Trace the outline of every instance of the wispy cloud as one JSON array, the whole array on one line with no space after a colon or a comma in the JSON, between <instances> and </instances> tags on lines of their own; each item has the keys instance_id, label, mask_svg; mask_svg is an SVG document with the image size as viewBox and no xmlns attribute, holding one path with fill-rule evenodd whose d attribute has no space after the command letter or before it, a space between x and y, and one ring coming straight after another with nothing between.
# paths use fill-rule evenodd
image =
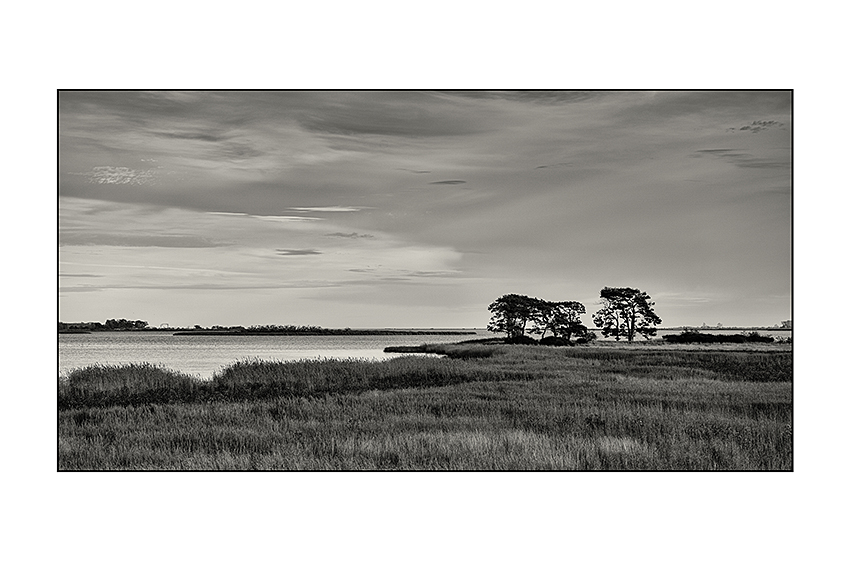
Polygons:
<instances>
[{"instance_id":1,"label":"wispy cloud","mask_svg":"<svg viewBox=\"0 0 850 567\"><path fill-rule=\"evenodd\" d=\"M475 99L504 100L515 102L522 102L558 104L581 102L602 97L608 94L602 91L563 91L541 90L527 90L523 91L449 91L445 94Z\"/></svg>"},{"instance_id":2,"label":"wispy cloud","mask_svg":"<svg viewBox=\"0 0 850 567\"><path fill-rule=\"evenodd\" d=\"M415 139L470 135L488 130L490 126L466 112L464 106L438 93L416 92L374 92L365 97L355 93L333 93L316 99L311 110L296 114L301 127L308 131L335 135L407 138Z\"/></svg>"},{"instance_id":3,"label":"wispy cloud","mask_svg":"<svg viewBox=\"0 0 850 567\"><path fill-rule=\"evenodd\" d=\"M325 219L317 217L309 217L289 215L256 215L238 212L239 213L214 211L207 214L215 215L241 217L256 219L265 221L280 222L291 222L314 221L320 221Z\"/></svg>"},{"instance_id":4,"label":"wispy cloud","mask_svg":"<svg viewBox=\"0 0 850 567\"><path fill-rule=\"evenodd\" d=\"M80 273L60 273L59 276L66 278L92 278L102 277L104 276L96 274Z\"/></svg>"},{"instance_id":5,"label":"wispy cloud","mask_svg":"<svg viewBox=\"0 0 850 567\"><path fill-rule=\"evenodd\" d=\"M219 134L214 134L203 132L153 132L154 135L165 138L183 140L194 140L210 142L218 142L227 139L226 136Z\"/></svg>"},{"instance_id":6,"label":"wispy cloud","mask_svg":"<svg viewBox=\"0 0 850 567\"><path fill-rule=\"evenodd\" d=\"M314 249L277 249L276 253L281 256L297 256L318 255L323 253L319 251Z\"/></svg>"},{"instance_id":7,"label":"wispy cloud","mask_svg":"<svg viewBox=\"0 0 850 567\"><path fill-rule=\"evenodd\" d=\"M60 237L60 245L65 246L98 246L121 247L152 247L175 248L214 248L228 245L229 243L213 241L203 237L191 235L124 234L116 233L105 234L71 231L63 231Z\"/></svg>"},{"instance_id":8,"label":"wispy cloud","mask_svg":"<svg viewBox=\"0 0 850 567\"><path fill-rule=\"evenodd\" d=\"M712 156L720 158L739 167L748 168L788 168L790 165L790 155L787 159L778 159L757 157L750 153L734 149L702 149L691 155L691 157L698 158L705 156Z\"/></svg>"},{"instance_id":9,"label":"wispy cloud","mask_svg":"<svg viewBox=\"0 0 850 567\"><path fill-rule=\"evenodd\" d=\"M324 235L327 236L339 238L356 239L371 239L375 238L374 235L362 233L352 232L350 233L337 232L333 233L329 233Z\"/></svg>"},{"instance_id":10,"label":"wispy cloud","mask_svg":"<svg viewBox=\"0 0 850 567\"><path fill-rule=\"evenodd\" d=\"M264 221L277 222L291 222L314 221L321 221L325 219L317 217L285 216L287 215L247 215L252 218Z\"/></svg>"},{"instance_id":11,"label":"wispy cloud","mask_svg":"<svg viewBox=\"0 0 850 567\"><path fill-rule=\"evenodd\" d=\"M311 207L289 207L289 210L301 212L358 212L364 209L364 207L340 206L315 206Z\"/></svg>"},{"instance_id":12,"label":"wispy cloud","mask_svg":"<svg viewBox=\"0 0 850 567\"><path fill-rule=\"evenodd\" d=\"M101 287L73 286L69 287L67 286L59 286L59 293L67 293L90 292L96 292L101 291L105 288Z\"/></svg>"},{"instance_id":13,"label":"wispy cloud","mask_svg":"<svg viewBox=\"0 0 850 567\"><path fill-rule=\"evenodd\" d=\"M465 184L468 182L464 180L440 180L442 181L437 181L431 182L428 184L437 185L456 185Z\"/></svg>"}]
</instances>

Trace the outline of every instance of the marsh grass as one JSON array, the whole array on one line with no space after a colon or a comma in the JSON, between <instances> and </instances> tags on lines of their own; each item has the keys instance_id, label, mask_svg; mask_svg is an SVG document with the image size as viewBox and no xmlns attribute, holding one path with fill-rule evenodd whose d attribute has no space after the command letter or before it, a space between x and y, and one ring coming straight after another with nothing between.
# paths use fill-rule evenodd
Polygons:
<instances>
[{"instance_id":1,"label":"marsh grass","mask_svg":"<svg viewBox=\"0 0 850 567\"><path fill-rule=\"evenodd\" d=\"M347 361L273 362L243 361L226 368L207 383L149 365L88 369L60 384L60 401L73 386L78 404L59 412L59 468L69 470L133 469L158 470L790 470L792 466L790 353L733 353L732 363L709 357L692 360L693 352L623 353L609 349L548 349L544 347L500 347L486 357L442 358L404 357L381 362ZM172 390L182 393L165 403L147 394ZM781 361L765 362L760 356L777 356ZM758 380L746 380L748 368ZM79 392L99 394L88 398Z\"/></svg>"},{"instance_id":2,"label":"marsh grass","mask_svg":"<svg viewBox=\"0 0 850 567\"><path fill-rule=\"evenodd\" d=\"M190 401L196 398L201 389L201 384L191 376L148 363L117 366L103 365L94 365L71 371L67 377L60 377L58 389L59 393L59 409L79 407L105 407L113 405L132 405L156 403L168 403L180 401Z\"/></svg>"}]
</instances>

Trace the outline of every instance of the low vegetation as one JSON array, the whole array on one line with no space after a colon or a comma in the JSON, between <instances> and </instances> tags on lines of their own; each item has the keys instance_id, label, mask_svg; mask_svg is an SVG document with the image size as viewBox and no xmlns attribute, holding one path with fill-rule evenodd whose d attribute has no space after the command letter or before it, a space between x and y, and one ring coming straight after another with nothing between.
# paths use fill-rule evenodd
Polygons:
<instances>
[{"instance_id":1,"label":"low vegetation","mask_svg":"<svg viewBox=\"0 0 850 567\"><path fill-rule=\"evenodd\" d=\"M771 343L776 339L769 335L762 335L756 332L742 333L731 335L704 333L697 331L685 331L675 335L666 335L662 338L667 342L674 343Z\"/></svg>"},{"instance_id":2,"label":"low vegetation","mask_svg":"<svg viewBox=\"0 0 850 567\"><path fill-rule=\"evenodd\" d=\"M208 382L152 365L95 366L77 370L59 381L58 466L64 470L140 469L145 470L349 470L790 470L792 466L791 349L781 345L765 345L762 350L687 350L672 345L653 348L552 348L537 346L458 344L425 347L439 357L411 356L378 362L333 360L290 362L247 360L229 366Z\"/></svg>"}]
</instances>

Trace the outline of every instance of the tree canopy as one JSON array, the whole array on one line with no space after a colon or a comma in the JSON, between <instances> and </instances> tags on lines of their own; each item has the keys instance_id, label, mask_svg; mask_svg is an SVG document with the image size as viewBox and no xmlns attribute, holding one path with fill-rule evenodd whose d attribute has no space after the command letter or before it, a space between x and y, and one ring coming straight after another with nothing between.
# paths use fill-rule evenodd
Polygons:
<instances>
[{"instance_id":1,"label":"tree canopy","mask_svg":"<svg viewBox=\"0 0 850 567\"><path fill-rule=\"evenodd\" d=\"M532 317L538 299L516 294L508 294L500 297L490 304L488 310L493 314L487 328L490 332L505 333L508 339L514 339L525 334L527 325Z\"/></svg>"},{"instance_id":2,"label":"tree canopy","mask_svg":"<svg viewBox=\"0 0 850 567\"><path fill-rule=\"evenodd\" d=\"M619 341L623 336L631 343L637 333L647 338L656 334L656 325L662 322L653 309L654 303L646 292L633 288L618 288L604 287L600 293L602 308L595 313L593 317L594 324L600 328L604 337L613 336Z\"/></svg>"},{"instance_id":3,"label":"tree canopy","mask_svg":"<svg viewBox=\"0 0 850 567\"><path fill-rule=\"evenodd\" d=\"M587 327L582 324L580 316L586 312L583 304L575 301L553 302L517 294L508 294L496 299L488 308L492 315L488 327L491 332L505 333L509 341L521 340L527 332L534 334L540 334L542 339L549 333L569 341L571 337L586 337Z\"/></svg>"}]
</instances>

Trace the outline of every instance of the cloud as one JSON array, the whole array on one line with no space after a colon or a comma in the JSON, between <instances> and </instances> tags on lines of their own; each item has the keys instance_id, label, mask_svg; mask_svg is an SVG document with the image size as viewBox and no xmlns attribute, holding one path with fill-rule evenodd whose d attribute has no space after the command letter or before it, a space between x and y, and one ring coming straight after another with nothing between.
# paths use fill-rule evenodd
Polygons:
<instances>
[{"instance_id":1,"label":"cloud","mask_svg":"<svg viewBox=\"0 0 850 567\"><path fill-rule=\"evenodd\" d=\"M289 207L289 210L301 212L358 212L364 209L366 207L337 206L317 206L313 207Z\"/></svg>"},{"instance_id":2,"label":"cloud","mask_svg":"<svg viewBox=\"0 0 850 567\"><path fill-rule=\"evenodd\" d=\"M203 237L188 235L158 235L136 234L95 234L83 232L65 231L60 233L60 246L99 246L122 247L149 247L172 248L211 248L227 246L230 243L216 242Z\"/></svg>"},{"instance_id":3,"label":"cloud","mask_svg":"<svg viewBox=\"0 0 850 567\"><path fill-rule=\"evenodd\" d=\"M347 233L338 232L334 233L329 233L324 236L343 238L356 239L364 238L369 239L375 238L374 235L368 234L364 234L355 232Z\"/></svg>"},{"instance_id":4,"label":"cloud","mask_svg":"<svg viewBox=\"0 0 850 567\"><path fill-rule=\"evenodd\" d=\"M444 94L474 99L502 100L518 102L558 104L581 102L607 95L606 91L563 91L541 90L530 90L528 91L449 91Z\"/></svg>"},{"instance_id":5,"label":"cloud","mask_svg":"<svg viewBox=\"0 0 850 567\"><path fill-rule=\"evenodd\" d=\"M100 277L104 276L96 274L76 273L60 273L58 276L66 278L85 278Z\"/></svg>"},{"instance_id":6,"label":"cloud","mask_svg":"<svg viewBox=\"0 0 850 567\"><path fill-rule=\"evenodd\" d=\"M555 168L561 167L573 165L572 164L567 162L561 162L559 163L546 165L542 165L536 166L535 170L536 169Z\"/></svg>"},{"instance_id":7,"label":"cloud","mask_svg":"<svg viewBox=\"0 0 850 567\"><path fill-rule=\"evenodd\" d=\"M397 269L389 269L379 270L375 268L352 268L347 270L353 272L379 275L378 279L385 281L408 281L415 278L434 278L455 277L461 274L456 270L419 270Z\"/></svg>"},{"instance_id":8,"label":"cloud","mask_svg":"<svg viewBox=\"0 0 850 567\"><path fill-rule=\"evenodd\" d=\"M283 256L294 256L317 255L321 254L323 253L314 249L277 249L276 251L278 255Z\"/></svg>"},{"instance_id":9,"label":"cloud","mask_svg":"<svg viewBox=\"0 0 850 567\"><path fill-rule=\"evenodd\" d=\"M711 286L787 288L788 199L779 193L757 193L785 183L790 166L787 133L791 123L790 92L471 92L151 92L60 92L60 189L61 243L86 242L106 245L62 247L62 269L74 273L104 273L105 278L61 280L68 285L141 282L162 287L206 280L176 270L229 267L241 273L222 276L209 274L209 285L284 287L295 278L338 283L354 277L363 286L345 307L355 313L380 278L407 278L395 289L403 325L421 305L496 296L523 283L531 295L558 298L547 290L568 285L567 297L584 297L628 274L623 284L652 289L696 280ZM208 304L175 302L175 309L215 311L220 304L254 300L255 294L219 294ZM98 307L99 294L67 293L62 308ZM686 227L676 248L657 236L657 226ZM433 316L457 317L456 310L432 309ZM608 236L597 228L610 221L619 228ZM699 260L689 264L673 253L680 249ZM301 308L307 320L316 314L313 304ZM108 270L84 265L94 262L116 265ZM603 234L588 243L574 235ZM159 262L175 272L145 268ZM715 274L742 274L727 282ZM379 324L370 314L357 323ZM747 202L729 198L746 193ZM736 137L723 131L734 124ZM130 294L116 294L117 304ZM626 247L620 235L631 235Z\"/></svg>"},{"instance_id":10,"label":"cloud","mask_svg":"<svg viewBox=\"0 0 850 567\"><path fill-rule=\"evenodd\" d=\"M395 92L372 92L365 96L361 93L332 93L313 98L310 105L294 114L302 128L311 132L351 137L362 136L383 136L420 139L425 138L464 136L486 131L490 128L476 116L468 114L466 106L439 93L407 91Z\"/></svg>"},{"instance_id":11,"label":"cloud","mask_svg":"<svg viewBox=\"0 0 850 567\"><path fill-rule=\"evenodd\" d=\"M100 287L88 287L79 286L75 287L60 287L59 290L60 293L75 292L92 292L101 291L106 288Z\"/></svg>"},{"instance_id":12,"label":"cloud","mask_svg":"<svg viewBox=\"0 0 850 567\"><path fill-rule=\"evenodd\" d=\"M164 284L154 284L150 285L142 284L91 286L59 287L60 293L71 292L90 292L116 290L208 290L213 291L218 290L222 291L235 290L269 290L292 289L311 289L340 287L341 283L336 282L316 281L297 281L293 282L276 282L272 284L253 284L249 283L237 285L194 283L174 285Z\"/></svg>"},{"instance_id":13,"label":"cloud","mask_svg":"<svg viewBox=\"0 0 850 567\"><path fill-rule=\"evenodd\" d=\"M314 221L320 221L325 219L314 217L308 217L285 215L256 215L238 212L233 212L211 211L206 214L229 216L234 216L250 218L266 221L279 222L291 222Z\"/></svg>"},{"instance_id":14,"label":"cloud","mask_svg":"<svg viewBox=\"0 0 850 567\"><path fill-rule=\"evenodd\" d=\"M214 160L224 159L229 160L240 160L262 156L266 153L260 150L248 140L239 140L232 136L224 134L199 131L169 132L163 132L153 131L152 135L161 138L180 141L197 141L210 143L204 150L206 158Z\"/></svg>"},{"instance_id":15,"label":"cloud","mask_svg":"<svg viewBox=\"0 0 850 567\"><path fill-rule=\"evenodd\" d=\"M790 91L639 91L634 92L609 93L610 98L618 98L622 101L615 113L620 124L642 124L651 123L658 124L686 116L697 117L716 116L718 120L729 121L729 111L735 112L739 116L751 116L756 112L762 115L777 113L786 114L790 107Z\"/></svg>"},{"instance_id":16,"label":"cloud","mask_svg":"<svg viewBox=\"0 0 850 567\"><path fill-rule=\"evenodd\" d=\"M252 218L265 221L278 222L291 222L314 221L321 221L325 219L315 217L302 217L296 216L274 215L247 215Z\"/></svg>"},{"instance_id":17,"label":"cloud","mask_svg":"<svg viewBox=\"0 0 850 567\"><path fill-rule=\"evenodd\" d=\"M780 127L784 125L783 123L773 120L758 120L752 122L752 123L739 128L739 130L744 131L749 131L753 133L756 133L772 128ZM732 127L731 130L735 130Z\"/></svg>"},{"instance_id":18,"label":"cloud","mask_svg":"<svg viewBox=\"0 0 850 567\"><path fill-rule=\"evenodd\" d=\"M156 136L172 139L187 140L194 140L212 142L218 142L227 139L225 136L205 133L201 132L151 132Z\"/></svg>"},{"instance_id":19,"label":"cloud","mask_svg":"<svg viewBox=\"0 0 850 567\"><path fill-rule=\"evenodd\" d=\"M439 277L448 277L458 275L459 272L455 271L440 270L438 271L419 270L407 272L405 275L413 277L422 277L426 278Z\"/></svg>"},{"instance_id":20,"label":"cloud","mask_svg":"<svg viewBox=\"0 0 850 567\"><path fill-rule=\"evenodd\" d=\"M790 155L788 159L774 159L757 157L752 154L740 150L732 149L703 149L690 156L694 158L700 158L704 155L712 156L720 158L739 167L748 168L780 168L787 169L790 164Z\"/></svg>"}]
</instances>

